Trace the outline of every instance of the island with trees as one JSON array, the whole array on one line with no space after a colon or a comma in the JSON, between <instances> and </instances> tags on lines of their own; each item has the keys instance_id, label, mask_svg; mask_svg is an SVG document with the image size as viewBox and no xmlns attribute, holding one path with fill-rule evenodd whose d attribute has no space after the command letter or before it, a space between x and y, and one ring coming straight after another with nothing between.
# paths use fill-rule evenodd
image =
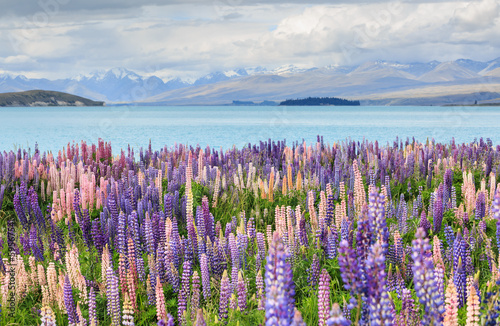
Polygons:
<instances>
[{"instance_id":1,"label":"island with trees","mask_svg":"<svg viewBox=\"0 0 500 326\"><path fill-rule=\"evenodd\" d=\"M361 101L356 100L352 101L350 100L333 97L310 97L302 99L288 99L282 102L278 105L285 106L359 106Z\"/></svg>"}]
</instances>

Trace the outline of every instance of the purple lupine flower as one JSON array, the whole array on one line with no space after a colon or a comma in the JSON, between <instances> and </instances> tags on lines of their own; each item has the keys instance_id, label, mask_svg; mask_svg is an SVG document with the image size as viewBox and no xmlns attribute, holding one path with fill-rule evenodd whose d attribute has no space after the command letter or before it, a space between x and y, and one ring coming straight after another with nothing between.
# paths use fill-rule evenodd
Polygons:
<instances>
[{"instance_id":1,"label":"purple lupine flower","mask_svg":"<svg viewBox=\"0 0 500 326\"><path fill-rule=\"evenodd\" d=\"M44 219L42 211L38 203L38 196L36 192L33 188L34 187L30 187L29 192L29 196L30 200L29 201L31 205L31 211L35 218L38 230L41 231L45 232L46 228L46 220Z\"/></svg>"},{"instance_id":2,"label":"purple lupine flower","mask_svg":"<svg viewBox=\"0 0 500 326\"><path fill-rule=\"evenodd\" d=\"M452 247L454 244L455 238L453 230L451 226L447 225L444 228L444 232L447 243L449 247Z\"/></svg>"},{"instance_id":3,"label":"purple lupine flower","mask_svg":"<svg viewBox=\"0 0 500 326\"><path fill-rule=\"evenodd\" d=\"M370 325L391 325L393 317L391 311L392 308L391 301L387 294L387 290L385 274L385 259L381 245L376 243L371 246L366 262L367 283L369 318Z\"/></svg>"},{"instance_id":4,"label":"purple lupine flower","mask_svg":"<svg viewBox=\"0 0 500 326\"><path fill-rule=\"evenodd\" d=\"M436 285L440 295L444 303L445 298L444 287L444 271L442 267L440 266L436 266L434 270L434 273Z\"/></svg>"},{"instance_id":5,"label":"purple lupine flower","mask_svg":"<svg viewBox=\"0 0 500 326\"><path fill-rule=\"evenodd\" d=\"M92 245L91 231L92 227L90 215L88 209L84 209L83 212L80 222L80 227L82 231L82 235L84 240L84 242L90 252L91 249L93 244Z\"/></svg>"},{"instance_id":6,"label":"purple lupine flower","mask_svg":"<svg viewBox=\"0 0 500 326\"><path fill-rule=\"evenodd\" d=\"M107 270L106 283L107 281L106 292L108 299L109 303L108 308L108 312L111 317L113 326L119 326L121 321L120 300L120 295L118 287L118 278L110 266Z\"/></svg>"},{"instance_id":7,"label":"purple lupine flower","mask_svg":"<svg viewBox=\"0 0 500 326\"><path fill-rule=\"evenodd\" d=\"M431 228L431 225L428 219L427 219L425 211L422 211L419 224L419 227L423 228L426 234L427 235L428 235Z\"/></svg>"},{"instance_id":8,"label":"purple lupine flower","mask_svg":"<svg viewBox=\"0 0 500 326\"><path fill-rule=\"evenodd\" d=\"M264 304L265 296L264 283L262 275L262 269L260 269L257 274L256 277L256 293L258 304L258 310L264 310Z\"/></svg>"},{"instance_id":9,"label":"purple lupine flower","mask_svg":"<svg viewBox=\"0 0 500 326\"><path fill-rule=\"evenodd\" d=\"M97 324L96 305L96 299L95 292L93 287L90 288L89 297L89 325L92 326L98 325Z\"/></svg>"},{"instance_id":10,"label":"purple lupine flower","mask_svg":"<svg viewBox=\"0 0 500 326\"><path fill-rule=\"evenodd\" d=\"M423 229L419 228L415 235L416 239L412 241L412 258L414 262L413 270L415 290L420 302L423 306L425 312L422 321L422 325L434 325L442 322L444 310L443 301L436 284L434 276L434 269L432 259L425 257L425 253L431 250L431 247Z\"/></svg>"},{"instance_id":11,"label":"purple lupine flower","mask_svg":"<svg viewBox=\"0 0 500 326\"><path fill-rule=\"evenodd\" d=\"M21 203L20 195L20 191L16 191L13 202L14 206L14 209L19 220L24 229L27 230L28 228L28 220L27 220L25 211L23 206Z\"/></svg>"},{"instance_id":12,"label":"purple lupine flower","mask_svg":"<svg viewBox=\"0 0 500 326\"><path fill-rule=\"evenodd\" d=\"M82 214L80 206L80 193L78 189L76 189L74 194L73 207L75 214L76 220L79 224L81 222L82 218Z\"/></svg>"},{"instance_id":13,"label":"purple lupine flower","mask_svg":"<svg viewBox=\"0 0 500 326\"><path fill-rule=\"evenodd\" d=\"M228 313L228 307L229 301L231 294L231 287L229 279L227 274L227 270L224 270L221 282L220 298L219 305L219 318L223 323L227 323Z\"/></svg>"},{"instance_id":14,"label":"purple lupine flower","mask_svg":"<svg viewBox=\"0 0 500 326\"><path fill-rule=\"evenodd\" d=\"M159 320L157 324L159 326L175 326L174 322L174 318L169 314L167 314L167 321L166 321L163 319Z\"/></svg>"},{"instance_id":15,"label":"purple lupine flower","mask_svg":"<svg viewBox=\"0 0 500 326\"><path fill-rule=\"evenodd\" d=\"M144 226L145 230L145 235L147 247L147 251L150 255L155 253L155 244L153 232L150 217L149 219L149 215L145 220Z\"/></svg>"},{"instance_id":16,"label":"purple lupine flower","mask_svg":"<svg viewBox=\"0 0 500 326\"><path fill-rule=\"evenodd\" d=\"M105 242L103 234L102 234L100 221L101 220L97 219L92 221L92 225L91 232L92 241L94 244L99 254L99 256L102 256L102 252L105 245Z\"/></svg>"},{"instance_id":17,"label":"purple lupine flower","mask_svg":"<svg viewBox=\"0 0 500 326\"><path fill-rule=\"evenodd\" d=\"M322 326L326 325L326 321L328 318L330 302L330 276L326 270L327 269L322 269L319 281L318 298L318 306L319 326Z\"/></svg>"},{"instance_id":18,"label":"purple lupine flower","mask_svg":"<svg viewBox=\"0 0 500 326\"><path fill-rule=\"evenodd\" d=\"M252 217L248 220L247 227L247 236L248 236L250 241L252 242L255 239L256 235L256 231L255 227L254 218Z\"/></svg>"},{"instance_id":19,"label":"purple lupine flower","mask_svg":"<svg viewBox=\"0 0 500 326\"><path fill-rule=\"evenodd\" d=\"M462 238L460 230L459 230L453 244L453 277L454 283L456 287L459 299L459 309L465 304L467 299L466 288L466 273L464 264L465 264L466 253L465 252L465 243Z\"/></svg>"},{"instance_id":20,"label":"purple lupine flower","mask_svg":"<svg viewBox=\"0 0 500 326\"><path fill-rule=\"evenodd\" d=\"M240 311L244 312L246 310L247 306L247 291L245 281L242 273L241 270L238 274L237 290L238 296L238 306L240 310Z\"/></svg>"},{"instance_id":21,"label":"purple lupine flower","mask_svg":"<svg viewBox=\"0 0 500 326\"><path fill-rule=\"evenodd\" d=\"M318 258L316 254L314 254L311 266L307 271L307 279L308 283L311 288L315 289L318 284L320 273L320 263Z\"/></svg>"},{"instance_id":22,"label":"purple lupine flower","mask_svg":"<svg viewBox=\"0 0 500 326\"><path fill-rule=\"evenodd\" d=\"M189 290L191 271L191 262L188 260L186 260L183 265L183 270L181 282L181 290L179 291L178 304L178 322L182 325L184 322L184 313L187 308L187 303L189 300Z\"/></svg>"},{"instance_id":23,"label":"purple lupine flower","mask_svg":"<svg viewBox=\"0 0 500 326\"><path fill-rule=\"evenodd\" d=\"M228 242L231 255L232 268L231 273L231 283L232 293L236 287L238 275L238 271L240 266L239 263L239 250L238 250L235 237L233 233L229 234Z\"/></svg>"},{"instance_id":24,"label":"purple lupine flower","mask_svg":"<svg viewBox=\"0 0 500 326\"><path fill-rule=\"evenodd\" d=\"M266 253L265 250L265 245L264 234L260 232L259 231L256 235L257 245L257 250L256 265L256 269L259 270L261 269L262 261L264 261Z\"/></svg>"},{"instance_id":25,"label":"purple lupine flower","mask_svg":"<svg viewBox=\"0 0 500 326\"><path fill-rule=\"evenodd\" d=\"M136 265L138 275L141 282L145 283L146 279L146 276L144 266L144 261L142 256L137 256L136 259L137 267Z\"/></svg>"},{"instance_id":26,"label":"purple lupine flower","mask_svg":"<svg viewBox=\"0 0 500 326\"><path fill-rule=\"evenodd\" d=\"M198 206L196 210L196 222L198 237L198 239L202 239L203 240L206 238L205 221L203 212L202 207Z\"/></svg>"},{"instance_id":27,"label":"purple lupine flower","mask_svg":"<svg viewBox=\"0 0 500 326\"><path fill-rule=\"evenodd\" d=\"M160 278L162 281L162 283L167 281L167 275L166 271L168 271L167 267L166 267L168 263L168 259L166 259L167 252L165 252L165 245L160 243L157 248L157 256L156 263L158 274Z\"/></svg>"},{"instance_id":28,"label":"purple lupine flower","mask_svg":"<svg viewBox=\"0 0 500 326\"><path fill-rule=\"evenodd\" d=\"M328 244L327 251L327 255L328 259L334 259L337 255L337 244L338 238L336 229L334 225L331 225L333 226L328 228L327 238Z\"/></svg>"},{"instance_id":29,"label":"purple lupine flower","mask_svg":"<svg viewBox=\"0 0 500 326\"><path fill-rule=\"evenodd\" d=\"M491 211L492 218L494 218L497 222L497 231L498 229L498 224L500 221L500 190L497 190L494 197L492 204Z\"/></svg>"},{"instance_id":30,"label":"purple lupine flower","mask_svg":"<svg viewBox=\"0 0 500 326\"><path fill-rule=\"evenodd\" d=\"M31 250L37 261L44 261L43 252L38 246L37 243L37 232L35 227L34 224L31 224L30 232L28 242L29 240L29 246Z\"/></svg>"},{"instance_id":31,"label":"purple lupine flower","mask_svg":"<svg viewBox=\"0 0 500 326\"><path fill-rule=\"evenodd\" d=\"M68 316L68 320L70 325L75 325L79 323L79 318L77 313L76 310L75 304L73 299L72 288L68 275L65 276L64 287L64 302L66 310Z\"/></svg>"},{"instance_id":32,"label":"purple lupine flower","mask_svg":"<svg viewBox=\"0 0 500 326\"><path fill-rule=\"evenodd\" d=\"M173 262L176 268L179 268L180 263L181 259L180 257L181 255L181 245L180 238L178 233L176 220L174 217L174 221L172 223L172 228L170 242L170 248L172 252L173 258Z\"/></svg>"},{"instance_id":33,"label":"purple lupine flower","mask_svg":"<svg viewBox=\"0 0 500 326\"><path fill-rule=\"evenodd\" d=\"M0 211L2 210L2 206L4 197L4 193L6 188L6 185L2 184L1 186L0 184ZM0 179L1 181L1 177Z\"/></svg>"},{"instance_id":34,"label":"purple lupine flower","mask_svg":"<svg viewBox=\"0 0 500 326\"><path fill-rule=\"evenodd\" d=\"M295 308L294 312L294 316L293 321L291 325L292 326L306 326L305 322L304 322L301 314L300 311Z\"/></svg>"},{"instance_id":35,"label":"purple lupine flower","mask_svg":"<svg viewBox=\"0 0 500 326\"><path fill-rule=\"evenodd\" d=\"M434 204L433 210L434 230L433 230L435 235L436 234L440 232L441 230L443 215L443 205L442 198L438 196L437 200Z\"/></svg>"},{"instance_id":36,"label":"purple lupine flower","mask_svg":"<svg viewBox=\"0 0 500 326\"><path fill-rule=\"evenodd\" d=\"M349 219L343 219L341 222L341 241L345 240L348 241L349 241L349 236L351 227L351 223L347 220Z\"/></svg>"},{"instance_id":37,"label":"purple lupine flower","mask_svg":"<svg viewBox=\"0 0 500 326\"><path fill-rule=\"evenodd\" d=\"M197 236L195 228L194 222L193 220L190 224L188 221L187 225L188 235L188 243L192 246L190 246L189 250L185 250L190 252L194 255L196 253L198 253L198 245Z\"/></svg>"},{"instance_id":38,"label":"purple lupine flower","mask_svg":"<svg viewBox=\"0 0 500 326\"><path fill-rule=\"evenodd\" d=\"M486 199L485 195L483 191L480 191L477 197L476 202L475 217L477 220L481 220L484 218L486 210Z\"/></svg>"},{"instance_id":39,"label":"purple lupine flower","mask_svg":"<svg viewBox=\"0 0 500 326\"><path fill-rule=\"evenodd\" d=\"M246 233L239 233L237 236L237 245L239 253L240 262L239 266L243 269L246 269L247 261L247 253L248 241L248 237Z\"/></svg>"},{"instance_id":40,"label":"purple lupine flower","mask_svg":"<svg viewBox=\"0 0 500 326\"><path fill-rule=\"evenodd\" d=\"M399 315L394 318L394 324L398 326L403 325L420 325L420 316L417 307L415 307L413 298L412 297L411 291L406 288L402 290L401 301L402 301L401 308Z\"/></svg>"},{"instance_id":41,"label":"purple lupine flower","mask_svg":"<svg viewBox=\"0 0 500 326\"><path fill-rule=\"evenodd\" d=\"M297 216L298 219L299 217L299 231L298 229L300 245L303 246L308 247L308 240L306 228L306 222L304 217L302 216Z\"/></svg>"},{"instance_id":42,"label":"purple lupine flower","mask_svg":"<svg viewBox=\"0 0 500 326\"><path fill-rule=\"evenodd\" d=\"M210 282L210 276L208 263L208 259L206 255L207 254L202 254L200 261L201 274L202 278L203 295L206 301L210 297L211 293Z\"/></svg>"},{"instance_id":43,"label":"purple lupine flower","mask_svg":"<svg viewBox=\"0 0 500 326\"><path fill-rule=\"evenodd\" d=\"M350 304L347 304L347 303L343 297L343 303L342 314L346 320L350 321L351 319L351 311Z\"/></svg>"},{"instance_id":44,"label":"purple lupine flower","mask_svg":"<svg viewBox=\"0 0 500 326\"><path fill-rule=\"evenodd\" d=\"M203 313L202 309L197 309L196 321L195 322L194 326L205 326L207 325L204 319Z\"/></svg>"},{"instance_id":45,"label":"purple lupine flower","mask_svg":"<svg viewBox=\"0 0 500 326\"><path fill-rule=\"evenodd\" d=\"M167 320L168 318L166 326L174 326L174 319L172 315L168 314L167 315Z\"/></svg>"},{"instance_id":46,"label":"purple lupine flower","mask_svg":"<svg viewBox=\"0 0 500 326\"><path fill-rule=\"evenodd\" d=\"M266 312L266 325L288 325L292 323L295 305L294 298L294 287L292 271L290 264L286 261L290 255L285 249L278 233L274 231L273 240L270 246L267 259L265 279L266 289L266 302L265 306Z\"/></svg>"},{"instance_id":47,"label":"purple lupine flower","mask_svg":"<svg viewBox=\"0 0 500 326\"><path fill-rule=\"evenodd\" d=\"M199 275L197 271L194 271L192 279L192 293L190 303L190 308L192 312L192 316L194 317L194 314L198 309L200 305L200 279Z\"/></svg>"},{"instance_id":48,"label":"purple lupine flower","mask_svg":"<svg viewBox=\"0 0 500 326\"><path fill-rule=\"evenodd\" d=\"M329 326L348 326L350 325L350 321L344 317L344 315L341 310L338 304L339 303L334 303L330 312L330 314L328 320L326 321L326 325Z\"/></svg>"},{"instance_id":49,"label":"purple lupine flower","mask_svg":"<svg viewBox=\"0 0 500 326\"><path fill-rule=\"evenodd\" d=\"M400 202L398 206L397 213L397 218L398 222L399 230L402 234L406 234L408 229L407 222L407 206L406 202L404 198L404 194L401 194Z\"/></svg>"},{"instance_id":50,"label":"purple lupine flower","mask_svg":"<svg viewBox=\"0 0 500 326\"><path fill-rule=\"evenodd\" d=\"M348 244L347 240L342 240L339 246L339 264L341 276L344 284L344 288L347 290L357 294L361 293L363 286L363 284L361 280L360 271L354 250Z\"/></svg>"}]
</instances>

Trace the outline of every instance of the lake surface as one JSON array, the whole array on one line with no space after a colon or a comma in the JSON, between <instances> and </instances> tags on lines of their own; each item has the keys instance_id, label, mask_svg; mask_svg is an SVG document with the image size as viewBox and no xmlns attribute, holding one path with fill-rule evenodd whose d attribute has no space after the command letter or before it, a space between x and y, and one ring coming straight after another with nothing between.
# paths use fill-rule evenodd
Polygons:
<instances>
[{"instance_id":1,"label":"lake surface","mask_svg":"<svg viewBox=\"0 0 500 326\"><path fill-rule=\"evenodd\" d=\"M98 137L111 142L115 153L129 144L136 149L147 147L151 139L153 149L159 149L165 145L170 147L176 143L227 148L234 146L241 147L247 144L269 139L278 140L286 139L289 144L295 141L315 142L317 134L324 136L324 142L332 143L350 138L356 140L366 139L385 144L399 138L413 137L422 142L433 137L436 141L449 142L453 136L457 142L471 142L476 138L491 138L494 144L500 144L500 107L331 107L265 107L247 106L148 107L131 106L127 107L66 107L0 108L0 151L32 147L37 143L41 151L58 151L69 142L84 140L97 143Z\"/></svg>"}]
</instances>

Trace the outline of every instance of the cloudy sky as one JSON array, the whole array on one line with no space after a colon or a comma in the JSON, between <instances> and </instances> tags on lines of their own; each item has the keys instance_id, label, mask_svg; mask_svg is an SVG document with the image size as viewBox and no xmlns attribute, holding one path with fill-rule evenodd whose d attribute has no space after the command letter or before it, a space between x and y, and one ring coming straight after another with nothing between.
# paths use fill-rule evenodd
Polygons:
<instances>
[{"instance_id":1,"label":"cloudy sky","mask_svg":"<svg viewBox=\"0 0 500 326\"><path fill-rule=\"evenodd\" d=\"M215 71L261 66L271 68L289 64L305 67L332 65L350 65L378 59L405 62L438 60L443 61L465 58L487 61L500 56L500 0L454 1L413 1L403 2L342 0L330 1L269 0L265 1L237 0L177 0L171 1L149 0L0 0L0 73L23 74L30 77L62 78L115 67L124 67L146 75L154 74L166 79L172 76L194 78Z\"/></svg>"}]
</instances>

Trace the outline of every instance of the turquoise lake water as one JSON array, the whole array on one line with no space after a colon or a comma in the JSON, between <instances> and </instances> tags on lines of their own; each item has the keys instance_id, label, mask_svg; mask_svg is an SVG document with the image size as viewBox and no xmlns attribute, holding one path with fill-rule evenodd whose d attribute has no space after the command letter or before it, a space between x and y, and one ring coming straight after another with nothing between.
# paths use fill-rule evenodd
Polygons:
<instances>
[{"instance_id":1,"label":"turquoise lake water","mask_svg":"<svg viewBox=\"0 0 500 326\"><path fill-rule=\"evenodd\" d=\"M37 142L41 151L58 151L69 142L85 140L96 143L98 138L110 141L116 154L119 148L126 148L128 144L136 149L148 146L151 139L153 149L159 149L165 145L171 146L176 143L227 148L235 145L239 147L266 139L281 140L286 139L289 144L293 141L315 142L317 134L324 136L324 141L330 143L350 138L356 140L378 140L380 144L392 143L396 138L403 139L414 137L421 142L434 137L435 141L449 142L453 136L457 142L471 142L476 138L491 138L494 144L500 144L500 107L326 107L261 107L249 106L145 107L134 106L130 107L72 107L0 108L0 151L33 147Z\"/></svg>"}]
</instances>

